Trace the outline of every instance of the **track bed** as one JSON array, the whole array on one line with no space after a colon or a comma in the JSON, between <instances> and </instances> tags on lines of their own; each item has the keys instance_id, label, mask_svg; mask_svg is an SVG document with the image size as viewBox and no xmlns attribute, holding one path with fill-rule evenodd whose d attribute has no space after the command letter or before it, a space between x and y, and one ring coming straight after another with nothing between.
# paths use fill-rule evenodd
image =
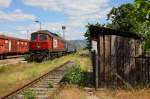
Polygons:
<instances>
[{"instance_id":1,"label":"track bed","mask_svg":"<svg viewBox=\"0 0 150 99\"><path fill-rule=\"evenodd\" d=\"M69 61L68 61L52 71L49 72L43 75L27 84L7 95L1 98L2 99L23 99L26 97L23 95L29 91L32 91L34 94L36 99L46 99L51 95L52 95L55 90L56 90L59 85L59 83L62 79L65 74L66 71L76 63Z\"/></svg>"}]
</instances>

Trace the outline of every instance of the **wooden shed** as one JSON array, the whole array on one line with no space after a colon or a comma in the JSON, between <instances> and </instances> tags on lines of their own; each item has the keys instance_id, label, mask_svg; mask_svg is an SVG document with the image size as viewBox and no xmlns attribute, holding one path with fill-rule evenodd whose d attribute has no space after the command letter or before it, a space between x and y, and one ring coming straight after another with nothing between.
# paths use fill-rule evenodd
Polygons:
<instances>
[{"instance_id":1,"label":"wooden shed","mask_svg":"<svg viewBox=\"0 0 150 99\"><path fill-rule=\"evenodd\" d=\"M93 68L95 81L96 88L101 87L112 85L119 85L126 84L127 86L130 85L135 84L142 79L142 74L141 76L140 73L139 68L141 67L137 67L137 59L142 53L141 42L141 38L137 34L133 33L118 31L112 29L106 28L102 28L95 26L91 26L90 29L91 36L92 50L93 54L92 55ZM149 79L150 75L149 70L150 72L149 63L145 69L145 70L148 69L147 79ZM143 72L145 72L144 69Z\"/></svg>"}]
</instances>

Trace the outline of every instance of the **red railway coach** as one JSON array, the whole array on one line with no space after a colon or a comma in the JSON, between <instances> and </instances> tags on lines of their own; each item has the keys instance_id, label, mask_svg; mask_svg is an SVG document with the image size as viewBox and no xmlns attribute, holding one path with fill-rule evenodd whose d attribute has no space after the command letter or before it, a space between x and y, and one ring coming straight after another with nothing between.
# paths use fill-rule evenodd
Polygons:
<instances>
[{"instance_id":1,"label":"red railway coach","mask_svg":"<svg viewBox=\"0 0 150 99\"><path fill-rule=\"evenodd\" d=\"M0 59L3 59L7 57L7 55L14 55L27 53L29 50L29 40L21 39L13 37L3 36L5 35L0 35Z\"/></svg>"},{"instance_id":2,"label":"red railway coach","mask_svg":"<svg viewBox=\"0 0 150 99\"><path fill-rule=\"evenodd\" d=\"M52 55L60 53L64 53L66 50L65 44L65 40L64 40L60 37L57 35L46 30L40 30L42 31L38 31L31 34L31 40L29 44L29 48L31 57L32 59L34 58L35 60L35 58L39 60L41 60L45 58L46 57L51 58L52 56Z\"/></svg>"}]
</instances>

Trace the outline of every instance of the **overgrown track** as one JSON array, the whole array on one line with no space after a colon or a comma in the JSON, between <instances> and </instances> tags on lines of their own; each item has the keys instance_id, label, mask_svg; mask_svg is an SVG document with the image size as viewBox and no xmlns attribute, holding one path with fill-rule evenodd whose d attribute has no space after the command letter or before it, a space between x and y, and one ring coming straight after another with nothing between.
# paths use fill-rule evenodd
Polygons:
<instances>
[{"instance_id":1,"label":"overgrown track","mask_svg":"<svg viewBox=\"0 0 150 99\"><path fill-rule=\"evenodd\" d=\"M18 62L22 62L22 63L27 61L23 61L26 60L22 57L17 57L19 58L12 58L8 59L0 60L0 66L4 66L20 63Z\"/></svg>"},{"instance_id":2,"label":"overgrown track","mask_svg":"<svg viewBox=\"0 0 150 99\"><path fill-rule=\"evenodd\" d=\"M46 99L56 90L59 85L59 83L62 79L64 75L66 70L70 68L70 67L74 65L74 62L70 61L67 61L67 62L54 69L54 70L47 73L41 76L27 84L12 92L1 98L2 99L26 99L24 98L28 95L27 93L32 92L32 95L37 99ZM25 94L26 93L26 96Z\"/></svg>"}]
</instances>

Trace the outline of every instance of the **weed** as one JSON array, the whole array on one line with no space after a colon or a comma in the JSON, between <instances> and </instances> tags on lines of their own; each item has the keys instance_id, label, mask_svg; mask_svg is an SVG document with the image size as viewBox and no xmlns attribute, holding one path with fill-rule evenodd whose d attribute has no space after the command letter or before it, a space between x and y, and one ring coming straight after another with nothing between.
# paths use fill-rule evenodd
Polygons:
<instances>
[{"instance_id":1,"label":"weed","mask_svg":"<svg viewBox=\"0 0 150 99\"><path fill-rule=\"evenodd\" d=\"M27 90L29 91L26 91L23 93L24 97L24 99L35 99L35 93L31 90Z\"/></svg>"},{"instance_id":2,"label":"weed","mask_svg":"<svg viewBox=\"0 0 150 99\"><path fill-rule=\"evenodd\" d=\"M0 66L0 73L4 72L6 68L4 67L6 66Z\"/></svg>"},{"instance_id":3,"label":"weed","mask_svg":"<svg viewBox=\"0 0 150 99\"><path fill-rule=\"evenodd\" d=\"M53 88L53 84L52 86L51 82L48 83L48 88Z\"/></svg>"},{"instance_id":4,"label":"weed","mask_svg":"<svg viewBox=\"0 0 150 99\"><path fill-rule=\"evenodd\" d=\"M26 60L30 60L30 56L31 55L27 54L25 55L24 56L25 61Z\"/></svg>"},{"instance_id":5,"label":"weed","mask_svg":"<svg viewBox=\"0 0 150 99\"><path fill-rule=\"evenodd\" d=\"M89 79L88 79L87 75L84 74L80 66L75 66L77 65L74 66L66 73L64 77L64 81L72 84L76 84L80 86L82 86L86 85Z\"/></svg>"}]
</instances>

